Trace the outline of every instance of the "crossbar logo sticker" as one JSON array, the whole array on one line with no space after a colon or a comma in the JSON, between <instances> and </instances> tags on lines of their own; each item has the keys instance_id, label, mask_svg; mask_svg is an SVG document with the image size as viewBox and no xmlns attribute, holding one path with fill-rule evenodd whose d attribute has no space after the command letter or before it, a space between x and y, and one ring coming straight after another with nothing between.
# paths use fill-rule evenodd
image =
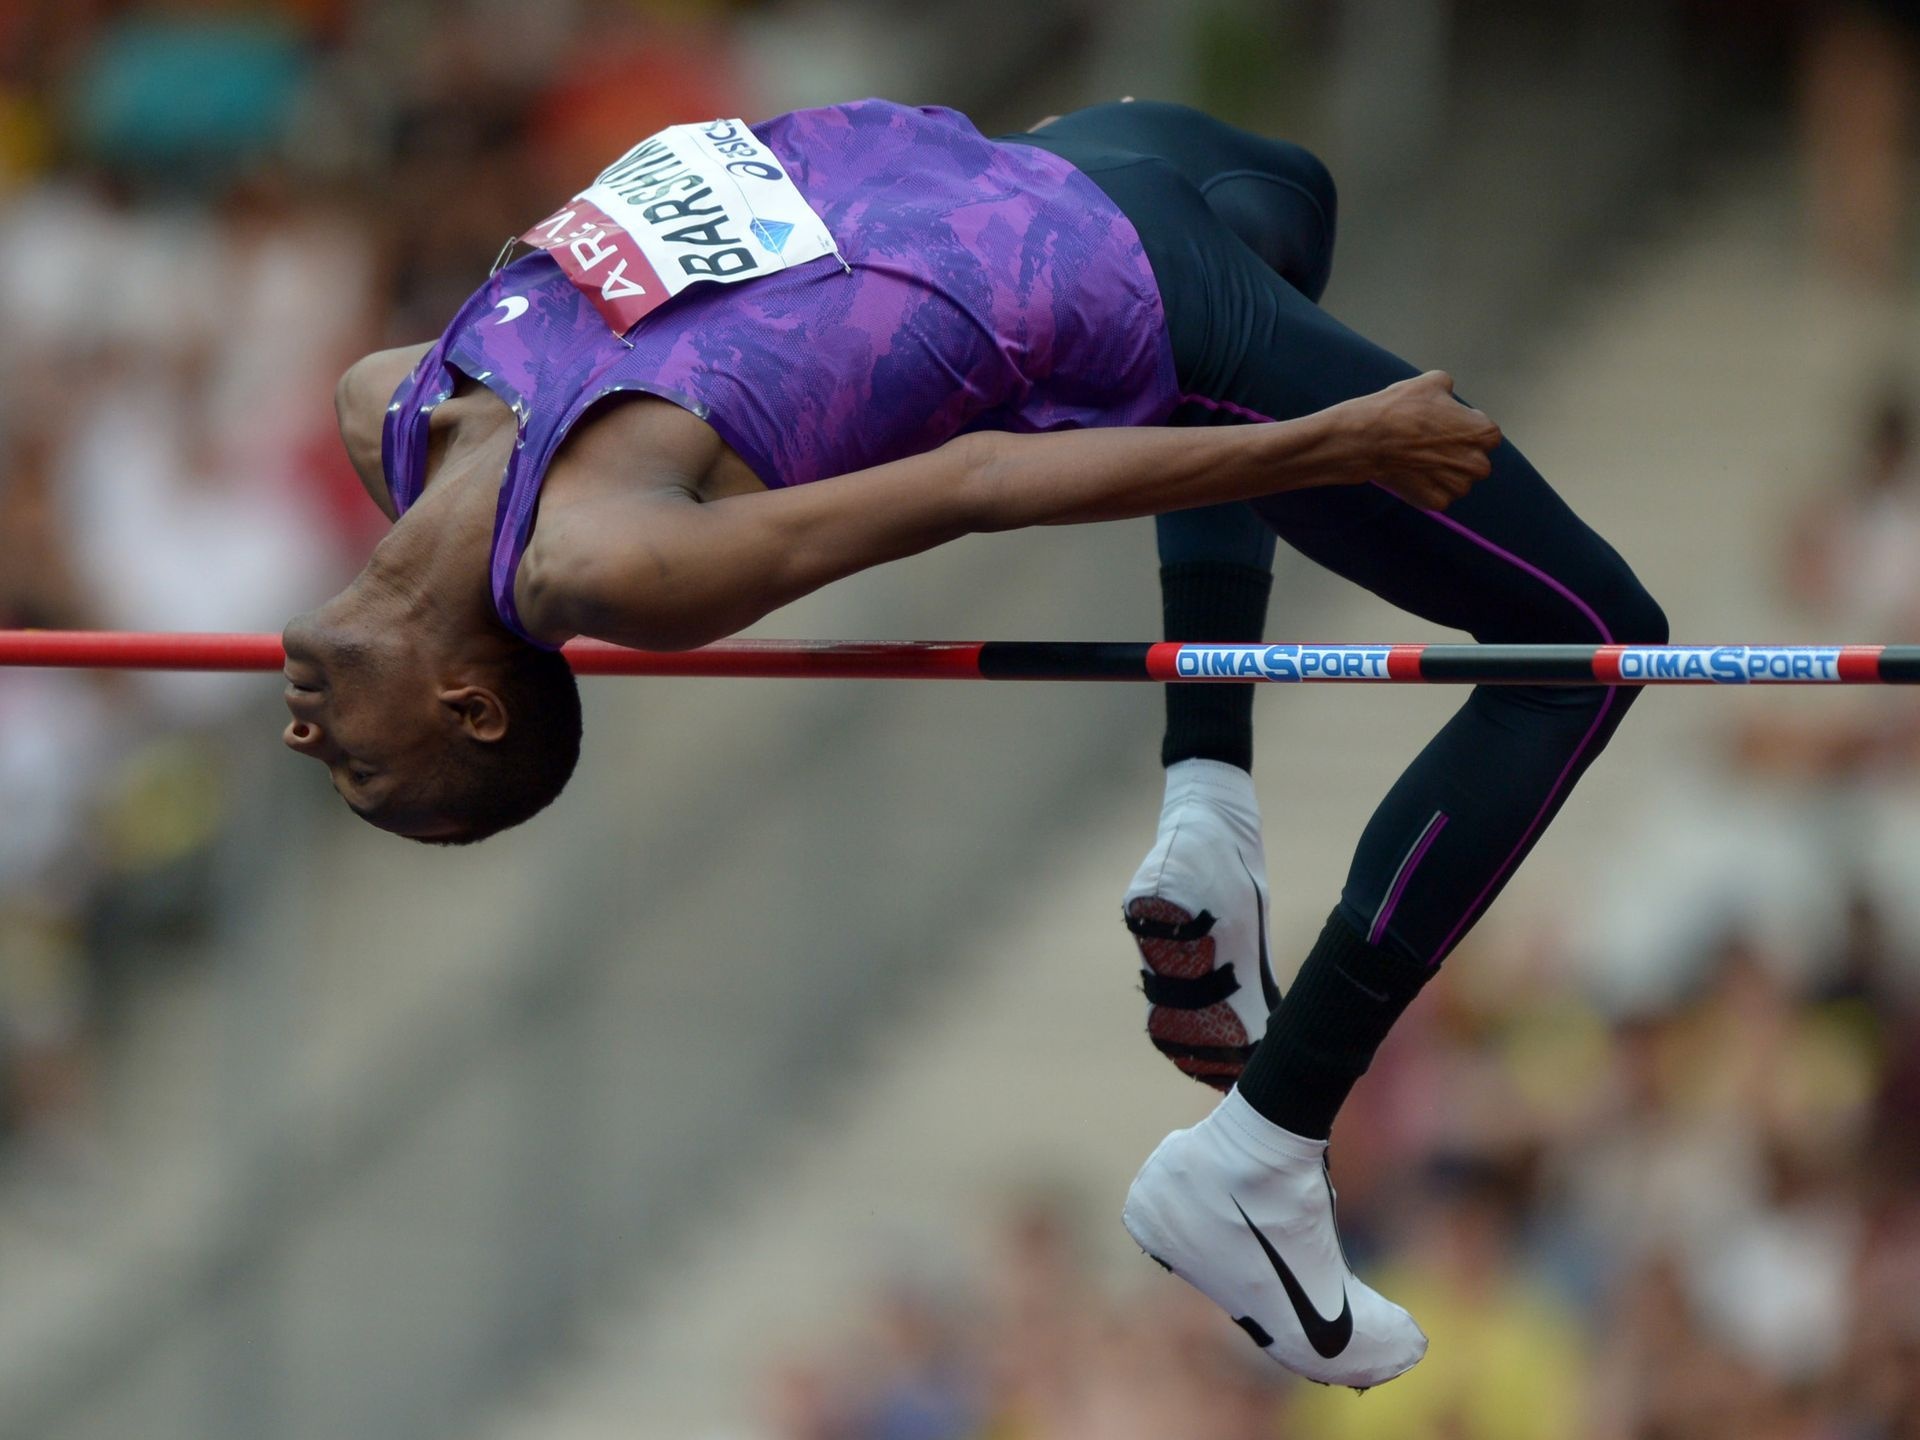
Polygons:
<instances>
[{"instance_id":1,"label":"crossbar logo sticker","mask_svg":"<svg viewBox=\"0 0 1920 1440\"><path fill-rule=\"evenodd\" d=\"M1633 646L1622 648L1617 661L1622 680L1690 681L1721 684L1832 683L1840 681L1841 646L1674 646Z\"/></svg>"},{"instance_id":2,"label":"crossbar logo sticker","mask_svg":"<svg viewBox=\"0 0 1920 1440\"><path fill-rule=\"evenodd\" d=\"M1391 678L1389 663L1392 646L1275 644L1269 645L1188 645L1183 645L1176 656L1177 674L1182 678L1267 680L1272 682L1295 683L1311 680L1348 680L1381 681Z\"/></svg>"}]
</instances>

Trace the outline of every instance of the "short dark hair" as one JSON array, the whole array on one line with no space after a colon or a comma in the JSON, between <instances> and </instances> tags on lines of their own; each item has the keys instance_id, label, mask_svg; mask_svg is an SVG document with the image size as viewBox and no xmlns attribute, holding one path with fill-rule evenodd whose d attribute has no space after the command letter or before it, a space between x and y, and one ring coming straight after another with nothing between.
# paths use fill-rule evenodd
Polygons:
<instances>
[{"instance_id":1,"label":"short dark hair","mask_svg":"<svg viewBox=\"0 0 1920 1440\"><path fill-rule=\"evenodd\" d=\"M583 720L577 683L570 665L559 652L526 645L508 662L497 687L508 718L507 734L495 742L462 741L449 754L432 780L432 807L460 822L465 828L456 836L436 838L425 843L460 845L476 843L532 818L562 792L575 770L581 747Z\"/></svg>"}]
</instances>

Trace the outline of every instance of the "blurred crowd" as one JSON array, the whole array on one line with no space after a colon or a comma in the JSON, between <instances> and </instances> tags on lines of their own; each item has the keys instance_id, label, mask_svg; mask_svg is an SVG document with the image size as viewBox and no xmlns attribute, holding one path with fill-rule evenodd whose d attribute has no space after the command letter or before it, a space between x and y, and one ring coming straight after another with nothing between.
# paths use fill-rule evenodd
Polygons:
<instances>
[{"instance_id":1,"label":"blurred crowd","mask_svg":"<svg viewBox=\"0 0 1920 1440\"><path fill-rule=\"evenodd\" d=\"M1423 1321L1433 1347L1414 1373L1364 1397L1285 1381L1232 1324L1159 1273L1118 1288L1079 1259L1069 1236L1085 1210L1039 1203L1014 1210L978 1283L887 1285L861 1328L789 1359L768 1378L767 1440L1138 1440L1177 1434L1229 1440L1861 1440L1920 1440L1920 937L1913 934L1910 864L1849 873L1862 842L1860 796L1897 815L1913 812L1920 709L1896 693L1745 719L1724 744L1724 794L1785 796L1800 923L1744 928L1734 916L1755 897L1712 896L1712 862L1664 898L1629 874L1662 932L1682 931L1673 905L1724 917L1715 934L1658 954L1596 953L1548 939L1471 940L1389 1041L1336 1128L1332 1165L1349 1252L1362 1274ZM1781 592L1821 636L1920 643L1920 430L1912 382L1898 375L1866 390L1858 424L1786 524L1776 576Z\"/></svg>"},{"instance_id":2,"label":"blurred crowd","mask_svg":"<svg viewBox=\"0 0 1920 1440\"><path fill-rule=\"evenodd\" d=\"M1802 831L1783 847L1803 874L1780 904L1802 911L1797 925L1723 929L1647 956L1584 953L1552 942L1468 945L1390 1040L1337 1126L1332 1164L1346 1244L1358 1270L1422 1320L1433 1348L1412 1374L1366 1396L1286 1381L1222 1315L1150 1267L1121 1284L1081 1257L1072 1238L1089 1208L1039 1200L1011 1210L989 1265L971 1281L882 1284L858 1327L791 1354L766 1375L765 1440L1289 1440L1920 1440L1920 934L1915 934L1910 864L1881 853L1871 875L1846 869L1890 815L1903 824L1919 808L1920 708L1901 695L1865 694L1746 716L1722 744L1722 797L1785 796L1770 821ZM1801 117L1813 175L1808 229L1818 272L1910 314L1917 11L1891 4L1812 7ZM1820 638L1920 644L1920 386L1901 372L1861 387L1859 419L1787 521L1774 575L1780 594ZM1740 903L1706 895L1711 862L1650 903L1652 925L1683 934L1668 900L1726 918ZM1735 865L1742 836L1707 837ZM1737 828L1731 809L1706 824Z\"/></svg>"},{"instance_id":3,"label":"blurred crowd","mask_svg":"<svg viewBox=\"0 0 1920 1440\"><path fill-rule=\"evenodd\" d=\"M893 1286L877 1296L865 1327L786 1363L769 1381L769 1440L1151 1440L1177 1434L1220 1440L1394 1436L1398 1440L1918 1440L1920 1428L1920 956L1895 942L1873 899L1857 892L1828 953L1779 957L1735 930L1697 957L1670 999L1630 1012L1599 1006L1559 956L1465 951L1392 1038L1337 1127L1332 1154L1344 1234L1357 1269L1423 1321L1433 1348L1413 1373L1365 1396L1285 1382L1235 1328L1143 1262L1140 1281L1117 1292L1076 1261L1066 1220L1043 1205L1022 1207L1004 1228L996 1259L976 1286Z\"/></svg>"},{"instance_id":4,"label":"blurred crowd","mask_svg":"<svg viewBox=\"0 0 1920 1440\"><path fill-rule=\"evenodd\" d=\"M789 1358L768 1377L766 1440L1141 1440L1177 1434L1235 1440L1920 1440L1920 934L1915 934L1910 862L1849 871L1864 841L1860 797L1898 817L1915 811L1920 709L1902 694L1823 697L1817 709L1745 719L1724 744L1724 793L1785 796L1771 822L1790 828L1798 924L1776 925L1753 895L1713 895L1713 861L1663 897L1629 873L1659 932L1685 933L1674 906L1721 917L1713 934L1638 956L1632 927L1602 933L1612 952L1550 938L1474 937L1400 1026L1339 1121L1331 1154L1343 1231L1355 1267L1424 1323L1433 1347L1414 1373L1366 1396L1286 1382L1221 1315L1152 1268L1122 1287L1079 1258L1070 1237L1088 1209L1040 1202L1015 1208L977 1282L883 1286L861 1328ZM1920 643L1920 438L1912 384L1899 376L1866 393L1858 426L1786 525L1777 576L1781 591L1821 635ZM1732 813L1709 819L1703 841L1744 862Z\"/></svg>"},{"instance_id":5,"label":"blurred crowd","mask_svg":"<svg viewBox=\"0 0 1920 1440\"><path fill-rule=\"evenodd\" d=\"M332 384L347 362L369 349L429 338L484 273L503 243L641 135L690 115L752 110L730 68L725 14L697 4L661 8L588 0L536 5L362 3L358 0L25 0L0 6L0 520L0 627L273 631L357 570L380 526L332 434ZM168 939L190 947L218 917L211 854L228 822L237 780L219 752L237 730L250 754L272 733L273 686L258 677L101 675L0 670L0 1153L58 1167L83 1157L97 1042L129 1001L135 958Z\"/></svg>"}]
</instances>

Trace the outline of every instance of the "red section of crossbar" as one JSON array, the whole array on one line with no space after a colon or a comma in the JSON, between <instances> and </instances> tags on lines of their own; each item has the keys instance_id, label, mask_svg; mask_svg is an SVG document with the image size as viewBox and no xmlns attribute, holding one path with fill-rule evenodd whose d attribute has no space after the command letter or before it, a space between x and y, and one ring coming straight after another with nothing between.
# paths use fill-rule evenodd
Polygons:
<instances>
[{"instance_id":1,"label":"red section of crossbar","mask_svg":"<svg viewBox=\"0 0 1920 1440\"><path fill-rule=\"evenodd\" d=\"M589 675L702 676L785 678L819 677L893 679L978 678L980 642L817 642L741 639L686 652L645 652L588 640L569 644L564 651L578 673ZM73 631L0 631L0 666L207 671L279 671L286 662L278 635L266 634L157 634Z\"/></svg>"},{"instance_id":2,"label":"red section of crossbar","mask_svg":"<svg viewBox=\"0 0 1920 1440\"><path fill-rule=\"evenodd\" d=\"M22 666L208 671L277 671L286 663L278 635L240 634L143 633L29 630L0 632L0 664Z\"/></svg>"},{"instance_id":3,"label":"red section of crossbar","mask_svg":"<svg viewBox=\"0 0 1920 1440\"><path fill-rule=\"evenodd\" d=\"M1392 681L1417 682L1422 679L1420 661L1425 646L1417 644L1392 645L1388 658L1388 675Z\"/></svg>"},{"instance_id":4,"label":"red section of crossbar","mask_svg":"<svg viewBox=\"0 0 1920 1440\"><path fill-rule=\"evenodd\" d=\"M1880 678L1879 667L1883 646L1847 646L1842 648L1838 663L1838 669L1841 680L1846 683L1873 683Z\"/></svg>"},{"instance_id":5,"label":"red section of crossbar","mask_svg":"<svg viewBox=\"0 0 1920 1440\"><path fill-rule=\"evenodd\" d=\"M979 679L980 642L822 642L744 640L724 642L685 652L645 652L593 641L576 641L564 651L576 672L583 675L624 675L755 678Z\"/></svg>"},{"instance_id":6,"label":"red section of crossbar","mask_svg":"<svg viewBox=\"0 0 1920 1440\"><path fill-rule=\"evenodd\" d=\"M1146 664L1146 673L1149 679L1161 681L1177 679L1177 658L1181 647L1179 642L1159 642L1151 645L1148 650Z\"/></svg>"}]
</instances>

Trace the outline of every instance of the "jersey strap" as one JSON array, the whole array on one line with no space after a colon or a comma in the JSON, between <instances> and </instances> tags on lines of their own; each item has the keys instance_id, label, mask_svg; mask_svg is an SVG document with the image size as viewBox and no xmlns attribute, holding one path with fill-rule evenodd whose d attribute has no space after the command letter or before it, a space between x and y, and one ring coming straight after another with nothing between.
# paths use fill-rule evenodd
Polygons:
<instances>
[{"instance_id":1,"label":"jersey strap","mask_svg":"<svg viewBox=\"0 0 1920 1440\"><path fill-rule=\"evenodd\" d=\"M835 240L770 150L737 118L670 127L641 142L560 209L521 235L519 240L548 252L617 334L623 335L650 312L693 284L733 284L839 253Z\"/></svg>"}]
</instances>

